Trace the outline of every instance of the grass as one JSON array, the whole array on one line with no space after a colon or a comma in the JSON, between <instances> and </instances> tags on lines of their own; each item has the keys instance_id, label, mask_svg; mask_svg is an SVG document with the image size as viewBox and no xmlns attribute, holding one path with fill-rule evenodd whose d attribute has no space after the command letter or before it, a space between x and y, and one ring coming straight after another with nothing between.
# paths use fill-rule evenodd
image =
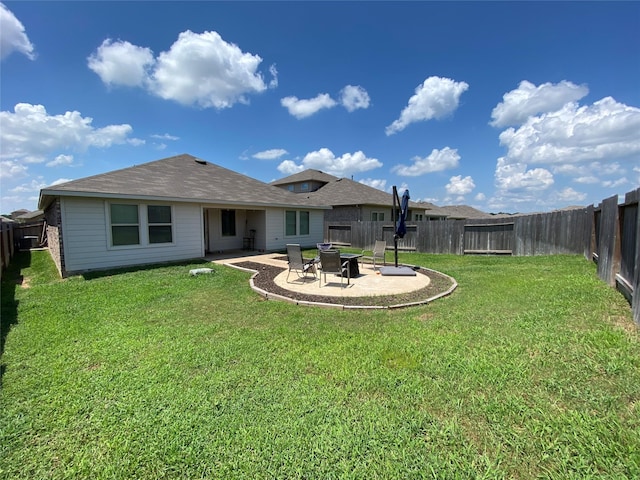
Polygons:
<instances>
[{"instance_id":1,"label":"grass","mask_svg":"<svg viewBox=\"0 0 640 480\"><path fill-rule=\"evenodd\" d=\"M453 276L460 285L453 295L425 306L395 311L335 311L264 300L249 289L247 273L216 265L214 274L189 277L188 270L202 264L175 265L59 280L46 252L32 252L30 258L19 257L3 276L2 315L4 343L2 387L0 394L0 478L160 479L165 478L386 478L640 478L640 341L626 301L596 278L594 266L580 257L466 257L402 254L399 261L426 266ZM22 287L10 280L22 274Z\"/></svg>"}]
</instances>

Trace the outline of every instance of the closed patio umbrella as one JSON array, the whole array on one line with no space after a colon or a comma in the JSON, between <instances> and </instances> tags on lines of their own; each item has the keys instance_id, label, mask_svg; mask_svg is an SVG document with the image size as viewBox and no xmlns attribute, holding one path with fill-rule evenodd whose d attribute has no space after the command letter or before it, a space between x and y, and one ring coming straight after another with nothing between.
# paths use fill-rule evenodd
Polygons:
<instances>
[{"instance_id":1,"label":"closed patio umbrella","mask_svg":"<svg viewBox=\"0 0 640 480\"><path fill-rule=\"evenodd\" d=\"M416 274L414 270L406 266L398 267L398 238L403 238L407 232L406 221L407 221L409 204L410 197L408 189L404 192L401 202L398 196L396 186L393 186L393 218L395 230L394 235L395 265L394 267L381 267L379 272L383 275L392 275L415 276ZM399 214L396 220L396 214Z\"/></svg>"}]
</instances>

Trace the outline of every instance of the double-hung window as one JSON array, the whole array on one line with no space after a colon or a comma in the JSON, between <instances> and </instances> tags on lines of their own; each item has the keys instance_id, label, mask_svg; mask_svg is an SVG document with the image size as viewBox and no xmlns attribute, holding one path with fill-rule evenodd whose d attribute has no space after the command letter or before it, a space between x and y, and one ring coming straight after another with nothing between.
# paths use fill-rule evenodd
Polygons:
<instances>
[{"instance_id":1,"label":"double-hung window","mask_svg":"<svg viewBox=\"0 0 640 480\"><path fill-rule=\"evenodd\" d=\"M138 205L134 204L110 204L110 211L112 246L133 245L140 245L140 233L139 228L140 226Z\"/></svg>"},{"instance_id":2,"label":"double-hung window","mask_svg":"<svg viewBox=\"0 0 640 480\"><path fill-rule=\"evenodd\" d=\"M147 205L147 214L149 242L150 244L163 243L170 243L173 241L172 232L172 222L171 207L169 206L157 205Z\"/></svg>"}]
</instances>

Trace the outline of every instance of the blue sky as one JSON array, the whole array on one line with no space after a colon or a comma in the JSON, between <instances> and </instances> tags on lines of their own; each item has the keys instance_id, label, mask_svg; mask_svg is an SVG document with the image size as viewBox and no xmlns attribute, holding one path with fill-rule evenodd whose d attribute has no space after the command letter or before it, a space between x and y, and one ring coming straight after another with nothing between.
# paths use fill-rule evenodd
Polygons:
<instances>
[{"instance_id":1,"label":"blue sky","mask_svg":"<svg viewBox=\"0 0 640 480\"><path fill-rule=\"evenodd\" d=\"M186 152L267 183L310 167L387 190L409 188L412 200L425 200L440 206L464 203L488 212L532 212L594 203L639 187L640 175L640 2L28 2L3 2L0 11L0 124L1 212L6 213L19 208L36 209L39 188Z\"/></svg>"}]
</instances>

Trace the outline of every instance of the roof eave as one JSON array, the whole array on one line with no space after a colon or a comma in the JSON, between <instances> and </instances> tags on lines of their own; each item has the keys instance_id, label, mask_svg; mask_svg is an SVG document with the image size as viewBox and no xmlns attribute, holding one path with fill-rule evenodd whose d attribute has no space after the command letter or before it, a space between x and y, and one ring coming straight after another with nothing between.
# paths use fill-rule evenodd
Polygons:
<instances>
[{"instance_id":1,"label":"roof eave","mask_svg":"<svg viewBox=\"0 0 640 480\"><path fill-rule=\"evenodd\" d=\"M40 197L38 208L44 210L56 196L96 198L156 201L187 203L210 204L216 204L243 207L284 208L295 208L300 209L304 208L322 210L330 210L332 206L309 204L298 204L278 202L268 202L262 203L238 201L230 201L225 199L181 197L173 197L146 195L123 194L117 193L93 192L69 191L65 190L43 189L40 193Z\"/></svg>"}]
</instances>

